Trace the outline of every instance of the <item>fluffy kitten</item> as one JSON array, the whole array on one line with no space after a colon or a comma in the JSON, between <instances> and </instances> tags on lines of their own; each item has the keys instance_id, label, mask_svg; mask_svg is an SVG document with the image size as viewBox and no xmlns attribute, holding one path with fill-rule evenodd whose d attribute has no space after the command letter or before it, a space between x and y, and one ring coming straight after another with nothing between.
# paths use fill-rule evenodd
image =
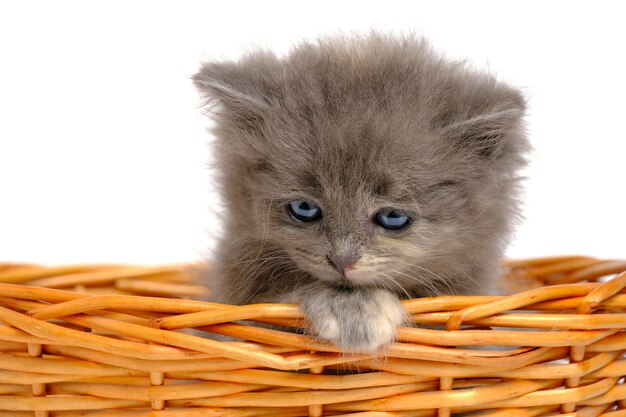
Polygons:
<instances>
[{"instance_id":1,"label":"fluffy kitten","mask_svg":"<svg viewBox=\"0 0 626 417\"><path fill-rule=\"evenodd\" d=\"M298 302L310 321L314 333L347 350L374 351L391 342L405 315L399 299L434 295L488 292L506 243L516 211L517 171L523 164L527 144L521 122L526 103L520 92L459 62L451 62L434 53L424 41L410 36L396 37L373 33L367 36L325 38L313 43L302 43L282 58L269 51L256 50L237 61L207 62L193 80L207 100L215 123L216 158L222 195L226 203L224 231L209 284L219 301L236 304L266 302Z\"/></svg>"}]
</instances>

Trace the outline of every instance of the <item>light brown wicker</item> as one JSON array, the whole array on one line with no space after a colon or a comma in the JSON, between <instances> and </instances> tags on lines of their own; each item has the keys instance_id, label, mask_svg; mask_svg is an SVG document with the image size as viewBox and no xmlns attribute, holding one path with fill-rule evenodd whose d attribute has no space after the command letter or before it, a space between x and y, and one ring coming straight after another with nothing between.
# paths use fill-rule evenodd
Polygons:
<instances>
[{"instance_id":1,"label":"light brown wicker","mask_svg":"<svg viewBox=\"0 0 626 417\"><path fill-rule=\"evenodd\" d=\"M418 417L473 412L478 416L523 417L550 415L593 417L626 417L626 359L622 358L626 345L626 261L601 261L587 257L562 257L505 262L508 271L503 282L513 296L467 296L424 298L403 302L416 324L429 324L430 328L400 328L397 341L379 356L342 353L329 344L304 335L251 326L250 321L306 328L302 313L293 305L268 305L230 306L191 300L206 291L192 281L202 271L198 266L138 267L107 265L87 265L49 268L32 265L0 265L0 416L285 416ZM190 328L241 339L238 343L204 338L177 330Z\"/></svg>"}]
</instances>

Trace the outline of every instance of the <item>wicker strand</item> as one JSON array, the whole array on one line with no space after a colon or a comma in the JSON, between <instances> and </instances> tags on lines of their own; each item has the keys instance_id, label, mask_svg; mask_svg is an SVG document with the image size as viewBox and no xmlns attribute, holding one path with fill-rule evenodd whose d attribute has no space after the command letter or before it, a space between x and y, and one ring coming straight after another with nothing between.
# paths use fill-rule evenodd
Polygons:
<instances>
[{"instance_id":1,"label":"wicker strand","mask_svg":"<svg viewBox=\"0 0 626 417\"><path fill-rule=\"evenodd\" d=\"M452 389L453 385L453 378L449 377L441 377L439 384L439 390L444 391L448 391ZM450 417L451 411L449 407L440 407L437 411L438 417Z\"/></svg>"},{"instance_id":2,"label":"wicker strand","mask_svg":"<svg viewBox=\"0 0 626 417\"><path fill-rule=\"evenodd\" d=\"M42 345L40 344L29 343L27 346L28 352L29 357L42 357ZM46 396L46 383L32 383L32 392L33 396ZM48 411L44 410L35 410L35 417L48 417L49 415Z\"/></svg>"},{"instance_id":3,"label":"wicker strand","mask_svg":"<svg viewBox=\"0 0 626 417\"><path fill-rule=\"evenodd\" d=\"M164 383L164 373L157 371L153 371L149 373L150 386L162 386ZM162 399L151 399L151 408L154 410L163 410L165 406L165 401ZM154 344L151 341L150 344Z\"/></svg>"},{"instance_id":4,"label":"wicker strand","mask_svg":"<svg viewBox=\"0 0 626 417\"><path fill-rule=\"evenodd\" d=\"M308 406L308 417L323 417L323 404L314 404ZM324 368L321 366L316 366L309 369L310 374L319 375L323 373ZM315 354L315 352L311 350L310 354Z\"/></svg>"},{"instance_id":5,"label":"wicker strand","mask_svg":"<svg viewBox=\"0 0 626 417\"><path fill-rule=\"evenodd\" d=\"M163 385L164 381L164 372L150 372L150 386L159 386ZM161 399L156 399L151 401L151 406L153 410L163 410L165 405L165 401Z\"/></svg>"}]
</instances>

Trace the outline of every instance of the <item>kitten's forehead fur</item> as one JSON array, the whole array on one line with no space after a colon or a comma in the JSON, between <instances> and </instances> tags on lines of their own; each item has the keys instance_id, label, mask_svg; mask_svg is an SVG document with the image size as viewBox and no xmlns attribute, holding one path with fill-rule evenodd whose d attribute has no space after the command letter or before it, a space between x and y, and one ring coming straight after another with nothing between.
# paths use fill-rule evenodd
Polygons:
<instances>
[{"instance_id":1,"label":"kitten's forehead fur","mask_svg":"<svg viewBox=\"0 0 626 417\"><path fill-rule=\"evenodd\" d=\"M226 229L250 240L264 240L289 252L296 246L314 261L341 245L354 246L353 250L387 260L395 252L399 258L415 258L415 248L447 263L452 271L465 267L471 257L494 259L501 255L508 232L516 185L515 171L524 163L523 154L528 147L520 124L526 103L520 93L485 73L477 72L460 63L447 61L434 53L424 41L411 36L395 37L373 33L367 36L337 37L299 45L283 58L267 51L255 51L237 61L207 62L193 80L208 100L216 126L218 168L222 176L222 189L229 212ZM407 233L389 236L368 224L374 212L387 206L412 211L419 220ZM325 214L320 226L304 228L290 224L284 209L286 202L302 197L322 206ZM488 237L490 242L476 242ZM309 270L313 275L324 272Z\"/></svg>"},{"instance_id":2,"label":"kitten's forehead fur","mask_svg":"<svg viewBox=\"0 0 626 417\"><path fill-rule=\"evenodd\" d=\"M454 130L475 129L472 125L493 130L494 135L515 127L524 110L524 100L519 93L486 74L469 70L460 63L450 63L435 55L424 41L410 37L400 39L372 33L369 37L330 38L300 45L282 59L267 51L252 52L237 62L214 62L206 64L193 80L216 107L214 115L220 125L217 132L239 156L263 169L292 169L299 165L309 180L321 175L336 174L335 181L351 183L362 178L361 171L369 171L366 179L377 179L384 188L395 173L412 174L418 180L428 174L433 167L441 167L441 156L455 158L455 164L446 166L445 170L468 167L475 171L475 161L466 159L484 146L485 152L498 151L498 147L520 145L516 143L490 143L490 132L484 132L484 140L463 143L463 131L456 142L445 136L454 136ZM415 170L407 170L405 165L412 165Z\"/></svg>"}]
</instances>

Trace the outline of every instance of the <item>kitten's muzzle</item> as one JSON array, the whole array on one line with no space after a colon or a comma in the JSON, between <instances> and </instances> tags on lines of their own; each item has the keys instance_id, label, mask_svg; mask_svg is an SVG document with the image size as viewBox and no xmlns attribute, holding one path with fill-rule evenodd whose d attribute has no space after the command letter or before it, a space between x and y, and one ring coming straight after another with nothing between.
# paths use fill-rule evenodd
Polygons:
<instances>
[{"instance_id":1,"label":"kitten's muzzle","mask_svg":"<svg viewBox=\"0 0 626 417\"><path fill-rule=\"evenodd\" d=\"M343 255L336 254L332 254L327 256L328 263L332 266L344 277L347 271L351 270L356 262L359 258L359 256L352 255L348 254L341 254Z\"/></svg>"}]
</instances>

